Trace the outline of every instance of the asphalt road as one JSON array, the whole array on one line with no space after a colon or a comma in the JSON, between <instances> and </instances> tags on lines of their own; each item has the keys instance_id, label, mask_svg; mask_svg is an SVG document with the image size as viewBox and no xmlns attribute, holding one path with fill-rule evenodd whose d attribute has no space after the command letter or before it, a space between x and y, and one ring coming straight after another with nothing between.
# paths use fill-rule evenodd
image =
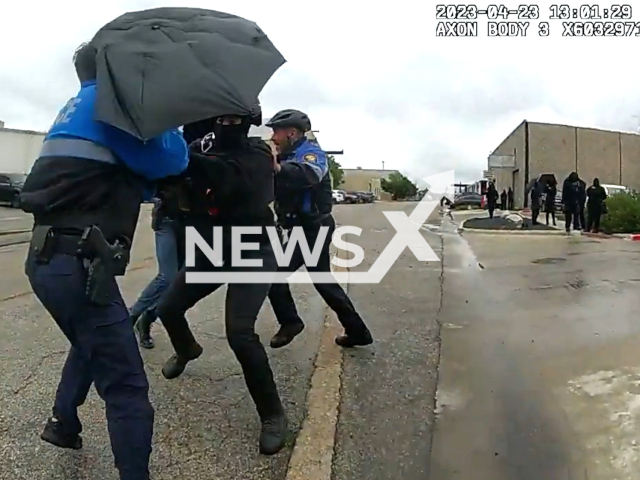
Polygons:
<instances>
[{"instance_id":1,"label":"asphalt road","mask_svg":"<svg viewBox=\"0 0 640 480\"><path fill-rule=\"evenodd\" d=\"M152 470L154 480L185 478L227 480L288 480L297 477L287 470L295 441L307 412L307 397L312 383L321 396L327 382L318 382L316 362L326 317L326 306L310 285L293 285L294 296L308 329L286 349L275 351L268 349L275 375L290 418L290 440L287 449L273 458L260 457L257 450L258 420L235 359L224 338L222 317L224 290L203 301L189 313L189 320L206 352L179 380L164 381L159 370L172 349L161 326L155 325L156 349L143 352L150 381L156 416ZM338 433L325 429L308 435L313 446L324 444L334 461L323 480L334 478L398 478L393 472L404 471L409 479L423 478L429 447L430 404L435 393L435 368L437 356L429 353L436 348L435 314L439 296L439 267L420 265L407 251L381 284L351 287L351 294L377 339L377 345L343 356L330 337L325 346L340 363L331 380L343 386L334 400ZM26 244L0 246L0 305L3 321L0 325L0 350L4 368L0 394L0 479L51 480L116 480L107 434L102 402L93 391L80 413L84 426L85 448L80 452L62 451L43 443L37 438L48 415L68 344L29 289L23 270ZM354 240L373 255L393 236L392 227L380 212L399 208L411 211L411 204L338 206L335 213L339 223L362 226L362 237ZM144 213L134 244L133 260L128 273L120 283L126 300L131 303L155 273L153 241L149 226L149 215ZM277 328L268 302L259 316L258 331L265 344ZM303 472L311 462L304 452L295 457ZM29 221L7 220L15 215L12 210L3 221L29 225ZM402 422L410 422L412 431L403 433ZM398 468L398 459L406 464Z\"/></svg>"},{"instance_id":2,"label":"asphalt road","mask_svg":"<svg viewBox=\"0 0 640 480\"><path fill-rule=\"evenodd\" d=\"M437 401L437 417L431 463L431 480L586 480L635 480L640 478L639 436L640 426L640 327L637 304L640 260L640 244L616 239L599 240L578 236L514 236L479 234L465 231L462 237L453 233L444 235L444 291L442 313L442 342Z\"/></svg>"},{"instance_id":3,"label":"asphalt road","mask_svg":"<svg viewBox=\"0 0 640 480\"><path fill-rule=\"evenodd\" d=\"M619 239L601 240L577 236L458 233L458 226L472 211L450 219L432 215L422 227L423 236L444 261L420 263L407 248L380 284L348 285L349 293L377 340L372 347L344 352L333 344L333 335L341 329L311 286L293 285L293 292L308 329L286 349L268 352L291 420L290 440L284 452L269 459L257 454L258 420L235 360L224 338L222 320L224 291L218 292L195 307L188 317L206 352L180 379L169 382L161 378L160 367L171 350L161 326L155 325L157 349L143 352L157 414L152 463L153 480L182 478L264 480L458 480L637 480L640 469L640 348L640 323L636 322L640 244ZM80 412L85 426L85 449L80 452L59 451L37 439L48 413L68 345L30 291L22 267L27 245L0 246L0 307L4 321L0 325L0 351L4 367L0 401L0 480L116 480L101 402L94 393ZM362 246L366 254L361 270L368 268L396 233L382 212L388 210L413 211L414 203L337 206L337 223L362 227L360 238L346 238ZM148 212L144 212L134 246L133 263L120 286L131 303L156 271ZM258 330L265 344L277 328L267 302L258 321Z\"/></svg>"}]
</instances>

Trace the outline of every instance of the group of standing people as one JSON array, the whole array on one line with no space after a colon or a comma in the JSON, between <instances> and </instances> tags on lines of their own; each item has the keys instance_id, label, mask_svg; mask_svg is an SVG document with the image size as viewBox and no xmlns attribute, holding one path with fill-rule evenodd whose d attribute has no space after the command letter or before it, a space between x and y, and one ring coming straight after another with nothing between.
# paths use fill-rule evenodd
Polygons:
<instances>
[{"instance_id":1,"label":"group of standing people","mask_svg":"<svg viewBox=\"0 0 640 480\"><path fill-rule=\"evenodd\" d=\"M562 200L563 210L565 214L565 224L566 232L570 233L572 225L574 230L582 230L586 232L598 233L600 230L600 223L602 215L606 213L606 201L607 195L606 190L602 187L598 178L594 179L592 185L587 188L586 182L579 178L577 172L573 172L563 181ZM585 216L585 206L586 208L586 219Z\"/></svg>"},{"instance_id":2,"label":"group of standing people","mask_svg":"<svg viewBox=\"0 0 640 480\"><path fill-rule=\"evenodd\" d=\"M606 213L606 201L607 195L605 189L601 186L598 178L594 179L592 185L587 188L586 182L579 178L577 172L573 172L563 181L561 202L565 220L565 229L569 233L571 228L588 232L599 233L601 216ZM529 193L533 225L538 225L541 211L546 212L546 225L556 225L556 200L558 189L554 178L543 182L536 180L531 186ZM513 210L513 189L505 190L499 195L494 183L490 182L486 193L489 215L492 219L499 199L502 209Z\"/></svg>"},{"instance_id":3,"label":"group of standing people","mask_svg":"<svg viewBox=\"0 0 640 480\"><path fill-rule=\"evenodd\" d=\"M586 182L579 178L577 172L573 172L563 181L561 199L562 209L565 216L565 227L567 234L573 229L588 232L598 233L600 229L600 221L602 216L606 211L606 201L607 195L605 189L601 186L598 178L594 179L592 185L587 188ZM546 224L550 225L550 217L555 227L556 223L555 211L556 207L557 186L555 180L549 180L543 184L539 181L534 182L529 193L531 202L532 222L535 225L539 224L538 219L541 210L543 207L546 214Z\"/></svg>"},{"instance_id":4,"label":"group of standing people","mask_svg":"<svg viewBox=\"0 0 640 480\"><path fill-rule=\"evenodd\" d=\"M533 225L539 225L538 219L542 208L546 214L546 225L549 226L551 220L553 225L556 226L556 218L555 214L556 210L556 206L557 186L554 180L546 182L543 186L539 181L535 181L529 194L531 202L532 222Z\"/></svg>"},{"instance_id":5,"label":"group of standing people","mask_svg":"<svg viewBox=\"0 0 640 480\"><path fill-rule=\"evenodd\" d=\"M508 191L503 189L502 193L499 195L494 183L495 182L489 182L486 195L487 201L487 206L489 213L489 218L494 218L494 212L498 204L498 200L500 201L499 205L502 210L513 210L514 206L514 193L510 186Z\"/></svg>"},{"instance_id":6,"label":"group of standing people","mask_svg":"<svg viewBox=\"0 0 640 480\"><path fill-rule=\"evenodd\" d=\"M259 104L246 115L226 114L167 131L145 142L112 126L95 120L97 89L97 49L89 43L78 50L73 60L81 84L78 94L64 106L44 140L42 150L26 180L21 197L22 209L34 216L34 227L25 270L33 291L71 344L58 387L51 415L41 434L41 439L56 446L76 450L83 447L78 409L85 401L92 384L105 404L111 446L121 480L148 480L155 412L149 400L149 384L134 332L133 317L142 347L152 348L151 324L159 317L168 334L175 351L161 370L166 379L178 378L188 364L204 353L187 324L185 313L199 301L217 290L221 284L187 284L184 262L184 226L189 223L211 246L214 227L223 228L223 266L213 265L200 250L196 252L194 271L236 271L231 261L232 227L261 226L254 238L260 248L249 251L266 272L295 271L305 263L299 245L288 266L279 267L266 228L278 224L284 231L301 226L309 244L314 243L322 226L329 228L318 264L306 268L330 272L329 248L335 224L332 214L331 184L326 154L304 134L312 129L308 115L296 110L281 110L269 121L278 155L261 139L248 137L250 126L263 124ZM304 324L297 311L287 283L229 284L224 308L227 341L240 364L261 423L259 452L272 456L284 447L288 423L266 352L255 331L256 316L268 296L281 327L271 341L271 348L284 347L303 331ZM152 225L154 227L159 273L129 312L115 278L125 274L142 201L156 197ZM372 335L339 283L316 284L316 288L344 326L344 333L334 341L345 348L372 344Z\"/></svg>"}]
</instances>

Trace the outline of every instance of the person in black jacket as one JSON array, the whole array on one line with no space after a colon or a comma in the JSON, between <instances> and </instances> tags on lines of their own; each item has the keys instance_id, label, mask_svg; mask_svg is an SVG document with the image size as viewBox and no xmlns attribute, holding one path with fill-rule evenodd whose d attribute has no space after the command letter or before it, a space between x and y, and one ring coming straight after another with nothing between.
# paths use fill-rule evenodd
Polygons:
<instances>
[{"instance_id":1,"label":"person in black jacket","mask_svg":"<svg viewBox=\"0 0 640 480\"><path fill-rule=\"evenodd\" d=\"M188 174L192 196L187 223L193 225L202 237L212 246L214 227L222 227L222 266L212 265L203 252L196 250L194 271L224 272L243 271L232 264L232 227L261 227L263 233L243 236L243 241L259 243L258 249L244 252L243 259L262 260L262 266L251 271L273 272L277 271L277 262L265 227L275 226L274 214L270 207L274 197L274 159L270 147L259 138L247 138L250 124L261 124L261 116L257 111L252 117L224 116L213 119L214 132L191 144ZM227 290L225 312L225 325L228 342L241 365L249 392L255 403L262 425L259 443L261 453L268 455L276 454L284 445L287 421L265 350L254 330L257 317L270 289L271 283L230 283ZM157 311L176 352L165 364L161 373L168 379L173 379L182 374L189 362L198 358L203 352L202 346L197 342L186 321L185 313L198 302L221 287L223 283L201 284L186 283L187 266L181 270L161 300ZM187 137L192 129L186 128Z\"/></svg>"},{"instance_id":2,"label":"person in black jacket","mask_svg":"<svg viewBox=\"0 0 640 480\"><path fill-rule=\"evenodd\" d=\"M592 185L586 190L587 200L587 220L586 231L589 232L598 233L600 228L600 223L601 217L604 211L607 195L605 189L601 186L598 178L595 178Z\"/></svg>"},{"instance_id":3,"label":"person in black jacket","mask_svg":"<svg viewBox=\"0 0 640 480\"><path fill-rule=\"evenodd\" d=\"M579 227L580 230L584 230L586 227L585 209L587 197L587 193L586 192L587 188L587 184L583 180L579 178L579 214L578 214L580 226Z\"/></svg>"},{"instance_id":4,"label":"person in black jacket","mask_svg":"<svg viewBox=\"0 0 640 480\"><path fill-rule=\"evenodd\" d=\"M549 224L549 219L551 215L552 221L554 226L556 226L556 222L555 211L556 207L555 203L557 194L557 187L555 181L551 181L546 184L545 189L545 201L546 223L547 227Z\"/></svg>"},{"instance_id":5,"label":"person in black jacket","mask_svg":"<svg viewBox=\"0 0 640 480\"><path fill-rule=\"evenodd\" d=\"M500 195L500 206L501 210L507 210L508 208L507 197L507 193L505 189L504 188L502 192Z\"/></svg>"},{"instance_id":6,"label":"person in black jacket","mask_svg":"<svg viewBox=\"0 0 640 480\"><path fill-rule=\"evenodd\" d=\"M531 203L532 223L533 225L537 225L541 206L541 200L542 188L540 182L536 180L533 185L530 194Z\"/></svg>"},{"instance_id":7,"label":"person in black jacket","mask_svg":"<svg viewBox=\"0 0 640 480\"><path fill-rule=\"evenodd\" d=\"M494 213L499 196L498 192L493 182L490 182L486 193L488 212L489 210L489 217L491 220L494 216Z\"/></svg>"},{"instance_id":8,"label":"person in black jacket","mask_svg":"<svg viewBox=\"0 0 640 480\"><path fill-rule=\"evenodd\" d=\"M562 203L565 216L565 224L566 232L569 233L571 229L572 220L574 229L579 230L579 224L580 204L582 196L580 180L576 172L572 172L563 182L562 197Z\"/></svg>"},{"instance_id":9,"label":"person in black jacket","mask_svg":"<svg viewBox=\"0 0 640 480\"><path fill-rule=\"evenodd\" d=\"M511 187L510 186L507 192L507 196L508 210L513 210L514 208L514 193Z\"/></svg>"}]
</instances>

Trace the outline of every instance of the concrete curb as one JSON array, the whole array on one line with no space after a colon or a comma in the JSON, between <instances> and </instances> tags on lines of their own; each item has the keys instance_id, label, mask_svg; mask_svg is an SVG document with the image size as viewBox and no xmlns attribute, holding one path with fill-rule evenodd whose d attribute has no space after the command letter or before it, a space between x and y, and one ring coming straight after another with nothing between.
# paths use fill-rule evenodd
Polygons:
<instances>
[{"instance_id":1,"label":"concrete curb","mask_svg":"<svg viewBox=\"0 0 640 480\"><path fill-rule=\"evenodd\" d=\"M316 357L309 390L307 394L305 417L297 435L284 480L330 480L332 476L333 460L341 399L343 361L342 350L335 343L335 338L343 332L335 313L327 306L325 311L324 322L320 345ZM349 270L332 264L332 270L343 272ZM342 251L332 248L332 256L338 256Z\"/></svg>"},{"instance_id":2,"label":"concrete curb","mask_svg":"<svg viewBox=\"0 0 640 480\"><path fill-rule=\"evenodd\" d=\"M597 237L602 238L615 238L625 240L636 241L640 241L640 234L613 234L609 235L603 234L585 234L585 235Z\"/></svg>"},{"instance_id":3,"label":"concrete curb","mask_svg":"<svg viewBox=\"0 0 640 480\"><path fill-rule=\"evenodd\" d=\"M496 229L480 229L460 227L458 229L458 233L468 232L482 234L516 235L567 235L564 231L559 229L549 230L530 230L524 229L518 230Z\"/></svg>"}]
</instances>

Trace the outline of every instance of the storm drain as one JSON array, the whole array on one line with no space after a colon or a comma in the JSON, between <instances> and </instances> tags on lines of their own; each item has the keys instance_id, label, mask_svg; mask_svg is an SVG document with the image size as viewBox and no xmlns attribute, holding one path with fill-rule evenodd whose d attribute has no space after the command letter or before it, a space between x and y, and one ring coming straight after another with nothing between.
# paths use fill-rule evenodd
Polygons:
<instances>
[{"instance_id":1,"label":"storm drain","mask_svg":"<svg viewBox=\"0 0 640 480\"><path fill-rule=\"evenodd\" d=\"M535 260L530 263L534 264L554 264L566 261L566 258L560 257L545 257L547 258L542 258Z\"/></svg>"},{"instance_id":2,"label":"storm drain","mask_svg":"<svg viewBox=\"0 0 640 480\"><path fill-rule=\"evenodd\" d=\"M577 290L583 288L587 286L586 282L581 279L575 279L574 281L568 282L566 286L569 288L572 288Z\"/></svg>"}]
</instances>

